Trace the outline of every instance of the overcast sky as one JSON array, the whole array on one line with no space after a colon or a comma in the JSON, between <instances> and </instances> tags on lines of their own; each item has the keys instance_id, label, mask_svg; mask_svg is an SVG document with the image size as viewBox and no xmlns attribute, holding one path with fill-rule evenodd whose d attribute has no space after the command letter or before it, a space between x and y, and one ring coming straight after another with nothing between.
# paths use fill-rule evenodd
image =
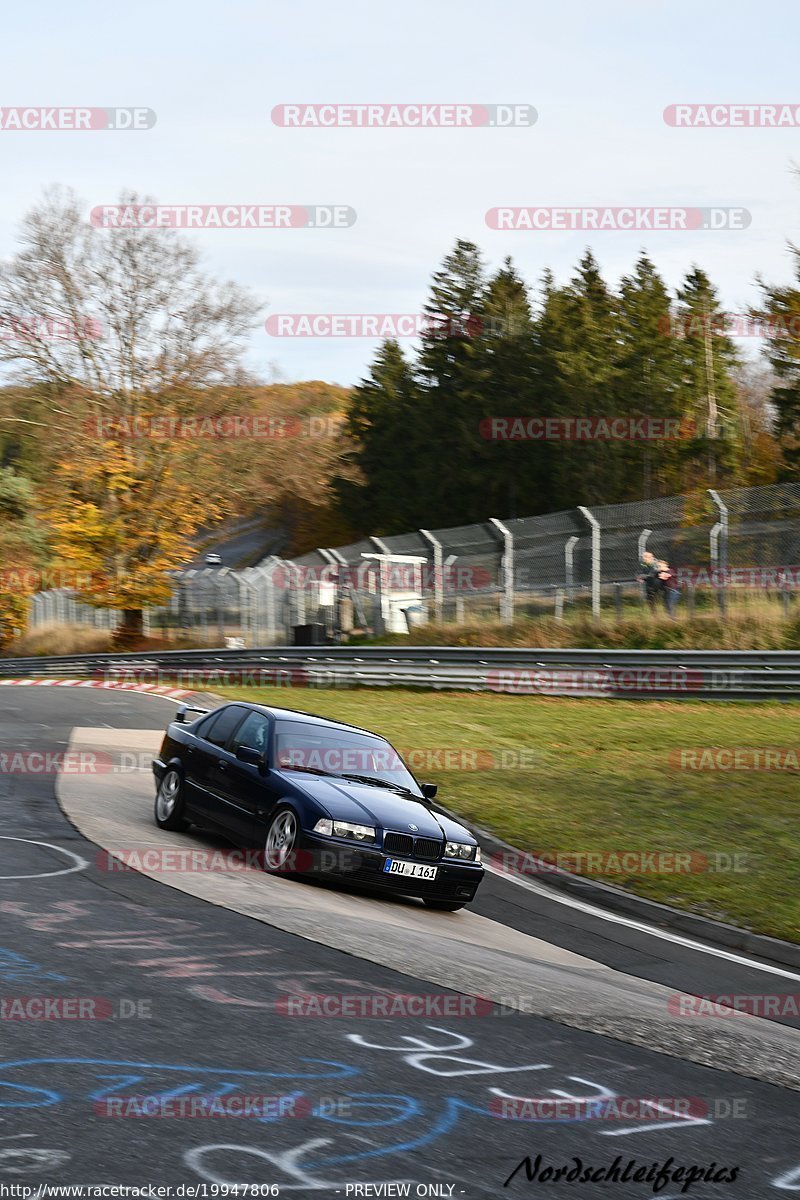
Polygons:
<instances>
[{"instance_id":1,"label":"overcast sky","mask_svg":"<svg viewBox=\"0 0 800 1200\"><path fill-rule=\"evenodd\" d=\"M800 103L797 61L800 9L784 4L779 10L738 0L706 6L690 0L566 0L545 4L522 0L339 0L144 2L125 6L96 0L75 5L42 1L7 8L3 20L2 106L136 105L156 110L157 122L149 131L1 131L0 256L13 254L18 221L50 182L70 185L90 207L112 202L124 187L152 194L165 204L344 204L356 209L357 221L347 229L207 230L193 233L214 273L251 286L271 313L415 313L425 301L431 274L458 236L477 241L491 267L509 253L532 285L548 265L565 281L585 246L592 245L608 280L616 282L644 247L673 289L694 262L708 270L728 310L737 311L757 300L756 273L786 283L792 273L787 241L800 241L800 182L791 165L800 161L800 128L671 128L662 110L673 102ZM501 205L740 206L753 215L748 229L647 232L500 231L487 227L486 210ZM271 120L274 105L304 103L529 103L539 115L532 128L284 128ZM366 339L270 338L262 327L254 332L249 361L265 377L275 368L285 380L317 378L349 385L362 377L377 344Z\"/></svg>"}]
</instances>

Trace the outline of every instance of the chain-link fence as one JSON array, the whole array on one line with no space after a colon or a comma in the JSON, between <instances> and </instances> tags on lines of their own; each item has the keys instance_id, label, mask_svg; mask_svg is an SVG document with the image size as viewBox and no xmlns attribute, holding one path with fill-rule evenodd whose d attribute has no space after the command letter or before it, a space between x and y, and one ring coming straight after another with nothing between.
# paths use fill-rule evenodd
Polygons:
<instances>
[{"instance_id":1,"label":"chain-link fence","mask_svg":"<svg viewBox=\"0 0 800 1200\"><path fill-rule=\"evenodd\" d=\"M512 622L517 616L549 610L559 616L567 604L590 606L596 613L642 591L637 580L642 553L649 551L672 565L692 604L697 591L712 593L721 602L734 591L793 593L800 583L800 483L705 492L632 503L576 509L534 517L500 520L444 529L423 529L398 535L368 538L337 548L324 547L289 562L272 555L256 567L240 571L211 567L177 573L170 604L147 612L147 629L168 638L186 632L218 645L237 637L247 646L290 643L298 626L328 640L357 629L376 634L402 630L424 620L475 621L492 618ZM32 598L30 624L64 620L113 629L118 615L81 604L67 594L50 592Z\"/></svg>"}]
</instances>

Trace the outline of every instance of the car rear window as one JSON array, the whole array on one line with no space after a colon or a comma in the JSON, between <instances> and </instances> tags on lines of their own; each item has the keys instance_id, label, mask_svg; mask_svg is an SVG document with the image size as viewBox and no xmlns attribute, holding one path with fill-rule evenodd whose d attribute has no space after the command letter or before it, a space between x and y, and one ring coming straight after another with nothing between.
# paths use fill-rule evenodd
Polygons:
<instances>
[{"instance_id":1,"label":"car rear window","mask_svg":"<svg viewBox=\"0 0 800 1200\"><path fill-rule=\"evenodd\" d=\"M198 735L220 748L225 745L247 712L247 710L237 705L230 705L223 708L210 723L198 729Z\"/></svg>"}]
</instances>

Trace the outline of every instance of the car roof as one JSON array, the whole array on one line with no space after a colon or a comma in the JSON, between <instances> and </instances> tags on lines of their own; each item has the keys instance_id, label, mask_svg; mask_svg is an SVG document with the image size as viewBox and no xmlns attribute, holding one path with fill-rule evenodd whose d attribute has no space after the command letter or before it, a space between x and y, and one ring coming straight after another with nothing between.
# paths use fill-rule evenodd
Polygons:
<instances>
[{"instance_id":1,"label":"car roof","mask_svg":"<svg viewBox=\"0 0 800 1200\"><path fill-rule=\"evenodd\" d=\"M236 704L272 717L277 721L294 721L317 725L322 725L334 729L339 729L357 732L368 736L377 738L381 736L358 726L343 722L336 721L320 715L292 709L272 706L261 705L245 701L232 700L230 703Z\"/></svg>"}]
</instances>

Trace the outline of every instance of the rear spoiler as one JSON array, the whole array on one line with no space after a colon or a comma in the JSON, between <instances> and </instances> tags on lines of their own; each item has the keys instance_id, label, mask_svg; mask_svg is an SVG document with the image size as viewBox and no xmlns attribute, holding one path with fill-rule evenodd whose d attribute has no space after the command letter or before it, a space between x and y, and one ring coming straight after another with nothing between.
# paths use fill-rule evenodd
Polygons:
<instances>
[{"instance_id":1,"label":"rear spoiler","mask_svg":"<svg viewBox=\"0 0 800 1200\"><path fill-rule=\"evenodd\" d=\"M186 715L188 712L192 712L203 715L209 713L210 709L189 705L180 705L174 719L176 723L186 723Z\"/></svg>"}]
</instances>

